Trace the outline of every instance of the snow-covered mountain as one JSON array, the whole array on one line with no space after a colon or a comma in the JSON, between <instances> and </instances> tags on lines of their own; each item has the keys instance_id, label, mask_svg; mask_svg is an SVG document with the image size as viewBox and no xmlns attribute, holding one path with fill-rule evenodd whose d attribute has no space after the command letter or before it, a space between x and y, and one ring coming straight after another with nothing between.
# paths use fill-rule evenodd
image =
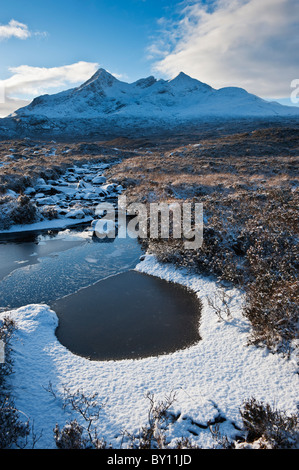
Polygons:
<instances>
[{"instance_id":1,"label":"snow-covered mountain","mask_svg":"<svg viewBox=\"0 0 299 470\"><path fill-rule=\"evenodd\" d=\"M173 121L205 117L235 117L294 116L299 116L299 108L283 106L275 102L269 102L247 92L242 88L228 87L217 90L181 72L177 77L171 80L157 80L152 76L130 84L120 81L103 69L99 69L88 81L78 87L52 95L44 95L34 99L31 104L16 111L14 116L18 118L35 117L59 120L102 118L106 121L110 119L121 118L159 119Z\"/></svg>"}]
</instances>

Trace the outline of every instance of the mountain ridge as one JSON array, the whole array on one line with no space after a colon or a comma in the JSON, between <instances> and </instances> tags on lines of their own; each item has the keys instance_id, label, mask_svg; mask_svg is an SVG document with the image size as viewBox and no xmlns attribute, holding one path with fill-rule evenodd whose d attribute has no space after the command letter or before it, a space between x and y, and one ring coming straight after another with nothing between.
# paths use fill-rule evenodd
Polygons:
<instances>
[{"instance_id":1,"label":"mountain ridge","mask_svg":"<svg viewBox=\"0 0 299 470\"><path fill-rule=\"evenodd\" d=\"M43 95L36 98L27 106L19 109L13 114L19 118L24 118L32 116L43 116L50 119L94 118L115 117L134 117L143 119L152 118L159 118L171 120L212 116L236 117L241 116L299 116L299 109L281 105L275 102L268 102L257 96L249 93L244 88L232 87L227 87L217 90L208 85L181 72L174 78L169 80L157 79L151 76L136 81L130 84L119 80L101 67L92 77L79 86L53 95Z\"/></svg>"}]
</instances>

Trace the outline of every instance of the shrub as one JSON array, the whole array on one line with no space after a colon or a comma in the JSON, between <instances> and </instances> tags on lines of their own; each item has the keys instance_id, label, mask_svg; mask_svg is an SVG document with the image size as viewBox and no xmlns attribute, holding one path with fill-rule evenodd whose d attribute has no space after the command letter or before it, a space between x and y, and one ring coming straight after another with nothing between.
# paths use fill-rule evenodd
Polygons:
<instances>
[{"instance_id":1,"label":"shrub","mask_svg":"<svg viewBox=\"0 0 299 470\"><path fill-rule=\"evenodd\" d=\"M38 219L39 212L36 206L32 202L29 197L25 195L18 196L18 198L15 205L12 210L10 216L14 223L19 224L26 224L34 222Z\"/></svg>"},{"instance_id":2,"label":"shrub","mask_svg":"<svg viewBox=\"0 0 299 470\"><path fill-rule=\"evenodd\" d=\"M123 432L124 438L128 439L128 447L134 449L170 449L168 448L184 449L199 448L193 444L189 438L183 437L177 440L173 447L167 440L167 433L170 423L173 422L173 415L169 410L176 398L174 393L172 393L163 400L156 401L154 395L148 392L146 396L150 402L148 413L148 423L142 427L138 434L132 434L126 431Z\"/></svg>"},{"instance_id":3,"label":"shrub","mask_svg":"<svg viewBox=\"0 0 299 470\"><path fill-rule=\"evenodd\" d=\"M62 402L63 400L63 409L69 408L80 416L83 423L81 426L76 419L65 425L60 429L57 423L54 429L54 438L58 449L103 449L107 447L107 444L105 440L98 437L98 421L104 404L98 404L98 394L96 393L89 396L86 396L83 390L77 390L74 394L65 386ZM53 389L51 382L47 390L56 398L56 394Z\"/></svg>"},{"instance_id":4,"label":"shrub","mask_svg":"<svg viewBox=\"0 0 299 470\"><path fill-rule=\"evenodd\" d=\"M244 403L243 408L240 410L246 435L246 442L257 448L283 449L290 448L298 448L299 442L299 423L298 416L295 414L289 416L284 412L274 409L269 405L252 398Z\"/></svg>"},{"instance_id":5,"label":"shrub","mask_svg":"<svg viewBox=\"0 0 299 470\"><path fill-rule=\"evenodd\" d=\"M54 432L54 436L57 448L62 449L82 449L86 448L87 444L86 440L83 437L83 432L84 430L82 426L81 427L75 419L68 424L65 425L61 431L57 423Z\"/></svg>"},{"instance_id":6,"label":"shrub","mask_svg":"<svg viewBox=\"0 0 299 470\"><path fill-rule=\"evenodd\" d=\"M50 220L57 219L58 217L58 213L56 209L56 208L49 206L44 206L40 211L42 216L46 219Z\"/></svg>"},{"instance_id":7,"label":"shrub","mask_svg":"<svg viewBox=\"0 0 299 470\"><path fill-rule=\"evenodd\" d=\"M170 417L168 411L176 397L172 394L163 401L156 402L153 394L148 393L147 397L150 403L148 414L148 424L142 427L138 435L133 435L124 430L124 437L129 438L129 447L136 449L151 449L155 448L162 449L167 447L166 438L166 431L168 427Z\"/></svg>"}]
</instances>

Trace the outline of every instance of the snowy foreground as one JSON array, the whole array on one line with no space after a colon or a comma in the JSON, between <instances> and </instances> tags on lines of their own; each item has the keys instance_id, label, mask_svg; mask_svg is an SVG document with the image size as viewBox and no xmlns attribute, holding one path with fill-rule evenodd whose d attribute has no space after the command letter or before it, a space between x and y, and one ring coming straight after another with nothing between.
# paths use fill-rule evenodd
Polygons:
<instances>
[{"instance_id":1,"label":"snowy foreground","mask_svg":"<svg viewBox=\"0 0 299 470\"><path fill-rule=\"evenodd\" d=\"M17 407L34 421L34 429L37 436L42 430L42 436L35 447L42 448L54 448L53 429L56 423L62 426L76 417L70 411L62 409L62 394L64 385L74 392L80 387L88 395L98 391L100 403L107 401L99 418L99 434L115 448L121 447L121 431L137 432L147 422L148 400L144 395L149 391L158 399L163 399L172 392L176 392L176 399L171 410L180 416L169 428L168 438L174 442L176 438L187 436L203 448L211 448L216 444L209 428L204 429L195 424L205 425L220 415L226 419L219 427L221 434L233 437L240 433L235 426L242 426L239 409L244 400L254 397L289 413L295 413L298 388L298 379L295 362L247 344L250 325L241 315L242 295L235 289L228 292L232 295L231 308L233 320L221 322L206 301L206 296L214 293L217 287L213 280L179 270L171 266L159 264L152 255L147 257L135 268L139 271L153 274L169 281L180 283L194 290L203 301L203 308L199 326L202 340L196 345L172 354L138 360L95 362L74 355L58 342L54 333L58 321L56 314L45 305L29 305L5 314L15 319L18 329L13 341L14 373L11 377ZM50 381L57 394L56 399L46 390Z\"/></svg>"}]
</instances>

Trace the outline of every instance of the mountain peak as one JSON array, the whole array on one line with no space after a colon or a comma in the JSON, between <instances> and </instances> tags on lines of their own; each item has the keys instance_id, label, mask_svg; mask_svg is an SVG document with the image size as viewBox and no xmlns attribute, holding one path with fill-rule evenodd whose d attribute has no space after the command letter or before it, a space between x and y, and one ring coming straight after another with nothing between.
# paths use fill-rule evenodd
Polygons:
<instances>
[{"instance_id":1,"label":"mountain peak","mask_svg":"<svg viewBox=\"0 0 299 470\"><path fill-rule=\"evenodd\" d=\"M181 71L178 75L171 80L172 81L191 81L196 80L192 78L188 75Z\"/></svg>"},{"instance_id":2,"label":"mountain peak","mask_svg":"<svg viewBox=\"0 0 299 470\"><path fill-rule=\"evenodd\" d=\"M170 85L175 86L175 88L184 90L189 91L199 90L206 91L211 91L212 87L196 79L191 77L183 72L180 72L177 76L168 82Z\"/></svg>"},{"instance_id":3,"label":"mountain peak","mask_svg":"<svg viewBox=\"0 0 299 470\"><path fill-rule=\"evenodd\" d=\"M181 71L177 76L178 79L179 77L182 78L189 78L187 79L192 78L190 76Z\"/></svg>"},{"instance_id":4,"label":"mountain peak","mask_svg":"<svg viewBox=\"0 0 299 470\"><path fill-rule=\"evenodd\" d=\"M78 89L80 90L88 86L93 85L93 86L98 85L102 87L109 87L113 85L113 83L117 81L117 79L111 74L104 69L103 68L99 68L91 78L81 85Z\"/></svg>"},{"instance_id":5,"label":"mountain peak","mask_svg":"<svg viewBox=\"0 0 299 470\"><path fill-rule=\"evenodd\" d=\"M99 68L95 74L92 76L96 78L103 77L110 77L115 78L114 76L103 68Z\"/></svg>"}]
</instances>

